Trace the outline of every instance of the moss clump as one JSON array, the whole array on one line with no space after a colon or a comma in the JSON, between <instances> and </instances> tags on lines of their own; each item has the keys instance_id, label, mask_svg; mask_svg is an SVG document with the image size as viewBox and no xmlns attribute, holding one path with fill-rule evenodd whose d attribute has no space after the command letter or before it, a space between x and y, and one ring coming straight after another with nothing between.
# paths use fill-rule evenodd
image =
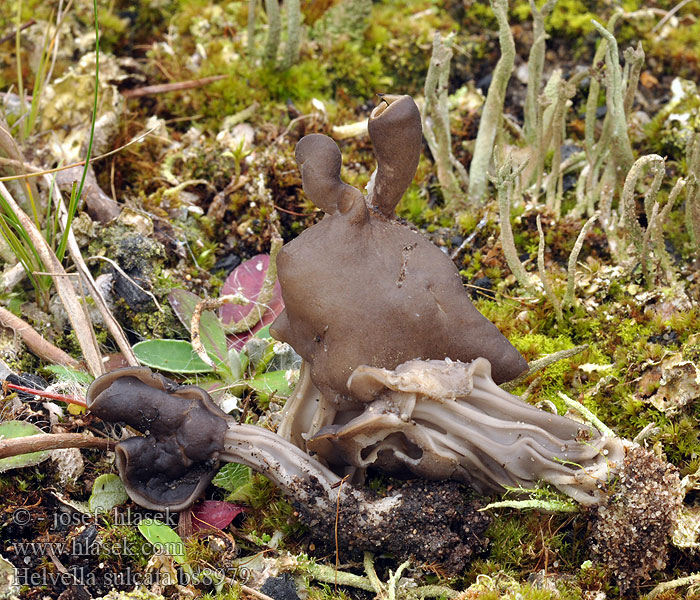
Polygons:
<instances>
[{"instance_id":1,"label":"moss clump","mask_svg":"<svg viewBox=\"0 0 700 600\"><path fill-rule=\"evenodd\" d=\"M137 528L129 525L109 525L100 532L99 542L100 552L99 556L100 560L113 562L121 568L128 566L146 567L150 557L144 553L145 544L143 536L139 532Z\"/></svg>"}]
</instances>

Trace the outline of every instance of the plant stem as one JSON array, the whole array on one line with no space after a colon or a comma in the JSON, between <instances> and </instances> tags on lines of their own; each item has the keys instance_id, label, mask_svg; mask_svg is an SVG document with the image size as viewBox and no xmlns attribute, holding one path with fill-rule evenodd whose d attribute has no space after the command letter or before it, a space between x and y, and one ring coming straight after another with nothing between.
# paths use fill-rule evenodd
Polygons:
<instances>
[{"instance_id":1,"label":"plant stem","mask_svg":"<svg viewBox=\"0 0 700 600\"><path fill-rule=\"evenodd\" d=\"M116 442L105 438L99 438L78 433L62 433L60 434L40 434L16 438L0 440L0 459L46 450L73 448L87 448L105 450L110 450L114 449Z\"/></svg>"}]
</instances>

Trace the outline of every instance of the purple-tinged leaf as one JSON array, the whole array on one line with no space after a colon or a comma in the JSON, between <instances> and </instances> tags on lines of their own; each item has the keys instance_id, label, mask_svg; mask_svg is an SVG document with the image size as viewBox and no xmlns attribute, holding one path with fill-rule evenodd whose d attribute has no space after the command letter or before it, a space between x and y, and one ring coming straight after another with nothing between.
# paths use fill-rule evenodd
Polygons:
<instances>
[{"instance_id":1,"label":"purple-tinged leaf","mask_svg":"<svg viewBox=\"0 0 700 600\"><path fill-rule=\"evenodd\" d=\"M240 514L245 511L244 507L224 501L205 500L192 507L192 525L193 531L198 531L210 529L218 529L222 530L226 527Z\"/></svg>"},{"instance_id":2,"label":"purple-tinged leaf","mask_svg":"<svg viewBox=\"0 0 700 600\"><path fill-rule=\"evenodd\" d=\"M221 295L239 293L251 301L248 305L227 304L221 307L220 312L221 321L226 325L240 320L254 310L259 312L261 318L255 326L248 332L228 336L236 349L242 348L246 340L262 328L271 323L281 313L284 308L279 281L275 283L271 300L265 305L256 303L268 269L270 258L268 254L261 254L241 263L227 278L221 290Z\"/></svg>"}]
</instances>

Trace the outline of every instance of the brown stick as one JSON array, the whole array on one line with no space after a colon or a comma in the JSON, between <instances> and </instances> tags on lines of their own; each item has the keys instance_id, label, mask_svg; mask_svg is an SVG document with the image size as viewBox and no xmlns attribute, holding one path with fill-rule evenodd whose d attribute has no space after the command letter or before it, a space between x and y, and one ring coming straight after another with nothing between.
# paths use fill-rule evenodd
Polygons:
<instances>
[{"instance_id":1,"label":"brown stick","mask_svg":"<svg viewBox=\"0 0 700 600\"><path fill-rule=\"evenodd\" d=\"M104 450L113 449L116 443L112 440L93 437L78 433L63 433L61 434L39 434L17 438L0 440L0 459L25 454L46 450L72 448L92 448Z\"/></svg>"},{"instance_id":2,"label":"brown stick","mask_svg":"<svg viewBox=\"0 0 700 600\"><path fill-rule=\"evenodd\" d=\"M0 44L13 39L17 34L17 28L15 30L7 34L0 39ZM24 23L19 27L19 31L26 29L36 23L36 20L33 18L28 21Z\"/></svg>"},{"instance_id":3,"label":"brown stick","mask_svg":"<svg viewBox=\"0 0 700 600\"><path fill-rule=\"evenodd\" d=\"M189 89L201 87L210 83L218 81L228 77L228 75L217 75L193 80L148 86L121 91L122 95L127 98L134 98L149 95Z\"/></svg>"},{"instance_id":4,"label":"brown stick","mask_svg":"<svg viewBox=\"0 0 700 600\"><path fill-rule=\"evenodd\" d=\"M0 325L4 326L13 330L19 335L30 350L38 356L48 362L61 364L76 369L81 369L80 364L72 357L46 340L24 320L18 317L5 308L0 307Z\"/></svg>"}]
</instances>

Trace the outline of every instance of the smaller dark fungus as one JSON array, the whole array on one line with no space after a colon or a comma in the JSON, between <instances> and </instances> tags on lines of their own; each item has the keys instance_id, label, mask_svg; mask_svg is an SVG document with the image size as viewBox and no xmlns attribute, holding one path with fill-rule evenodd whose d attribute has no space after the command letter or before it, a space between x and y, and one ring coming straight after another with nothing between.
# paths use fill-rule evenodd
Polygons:
<instances>
[{"instance_id":1,"label":"smaller dark fungus","mask_svg":"<svg viewBox=\"0 0 700 600\"><path fill-rule=\"evenodd\" d=\"M116 445L117 467L129 496L140 505L155 510L179 510L191 504L210 482L219 467L218 457L224 448L224 435L228 427L228 417L213 402L205 391L195 386L180 386L174 382L145 368L129 367L103 375L94 381L87 392L87 405L91 412L104 420L115 422L123 422L146 435L128 438Z\"/></svg>"}]
</instances>

